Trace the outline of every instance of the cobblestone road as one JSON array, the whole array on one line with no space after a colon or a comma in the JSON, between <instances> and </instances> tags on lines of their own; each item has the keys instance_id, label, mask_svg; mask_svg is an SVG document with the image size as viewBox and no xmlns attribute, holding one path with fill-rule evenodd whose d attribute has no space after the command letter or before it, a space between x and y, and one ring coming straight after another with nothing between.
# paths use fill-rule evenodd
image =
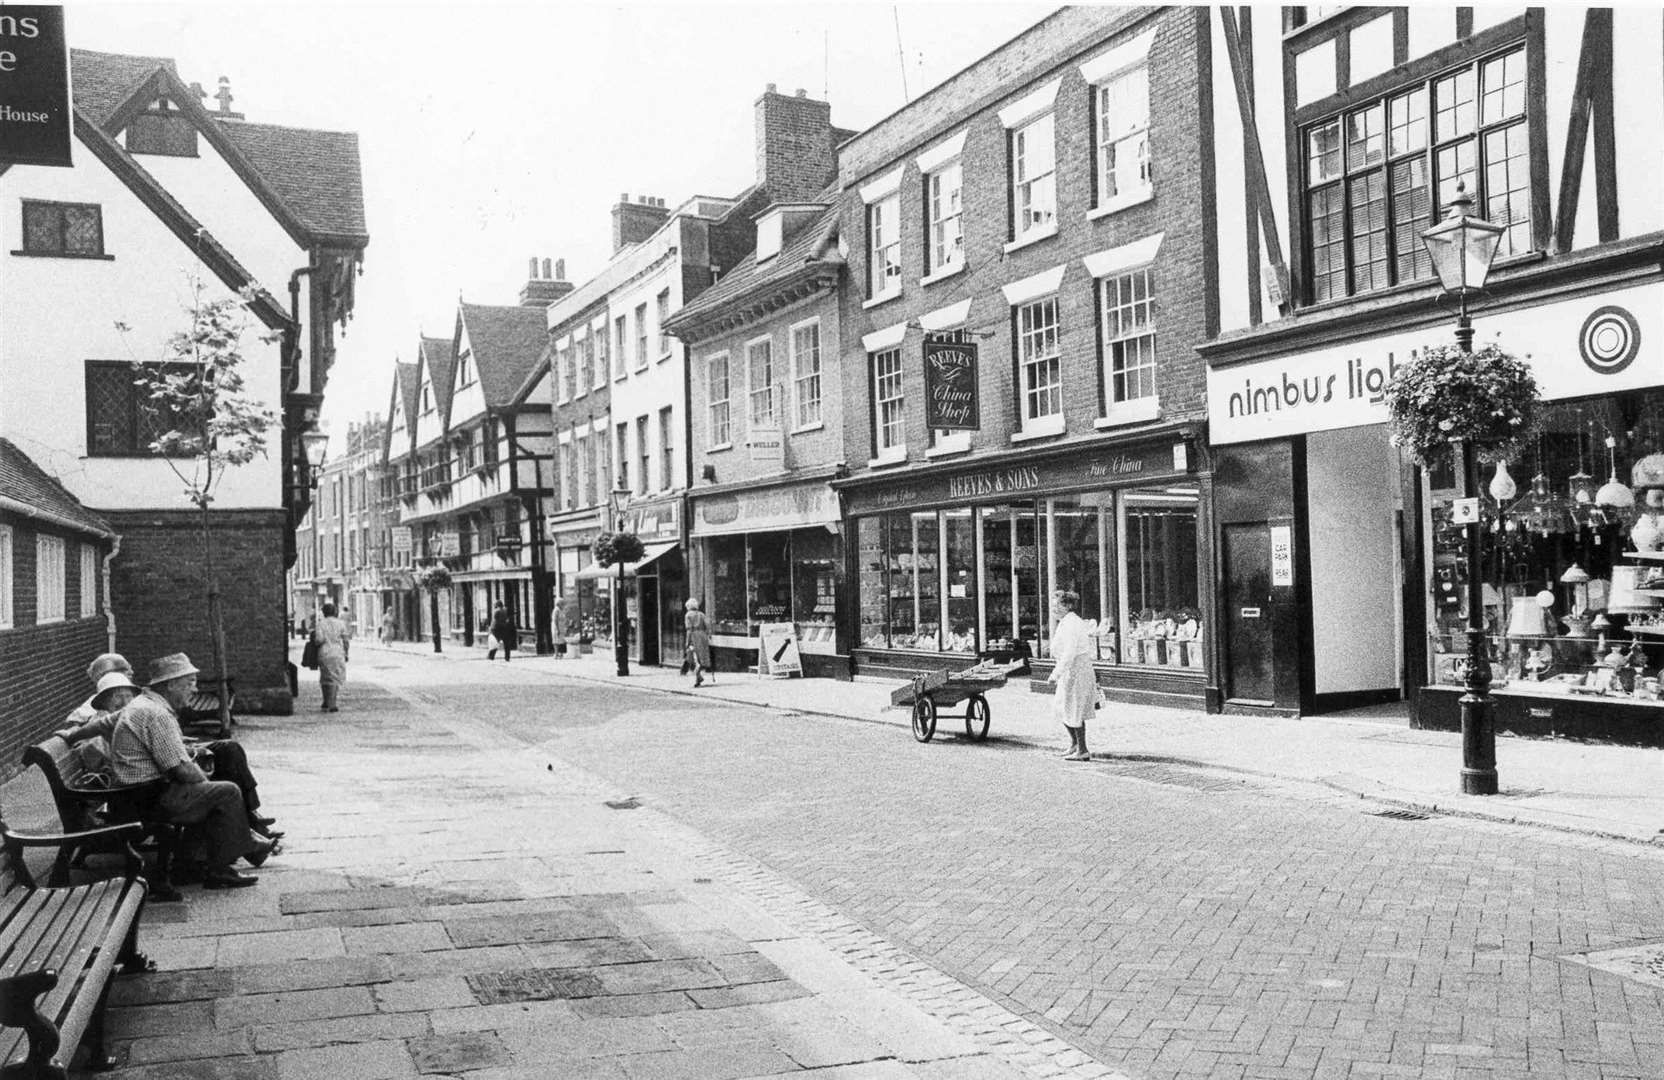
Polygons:
<instances>
[{"instance_id":1,"label":"cobblestone road","mask_svg":"<svg viewBox=\"0 0 1664 1080\"><path fill-rule=\"evenodd\" d=\"M543 687L431 687L433 699L613 781L735 851L760 861L860 924L1043 1025L1110 1066L1148 1078L1527 1077L1664 1077L1664 989L1578 963L1574 954L1664 942L1664 857L1648 849L1455 819L1408 821L1372 816L1375 806L1317 791L1136 762L1067 766L1050 754L993 741L978 746L946 738L922 747L895 728L721 706L706 708L622 689L556 682ZM1630 964L1645 976L1649 954Z\"/></svg>"}]
</instances>

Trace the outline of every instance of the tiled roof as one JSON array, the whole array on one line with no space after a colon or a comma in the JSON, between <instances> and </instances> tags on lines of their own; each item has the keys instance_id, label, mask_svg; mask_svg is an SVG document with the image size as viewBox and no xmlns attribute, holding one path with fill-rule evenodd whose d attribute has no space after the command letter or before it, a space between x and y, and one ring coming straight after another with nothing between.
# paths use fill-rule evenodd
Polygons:
<instances>
[{"instance_id":1,"label":"tiled roof","mask_svg":"<svg viewBox=\"0 0 1664 1080\"><path fill-rule=\"evenodd\" d=\"M488 407L502 407L511 404L514 395L537 364L544 350L547 338L547 312L543 307L477 305L462 303L459 316L466 328L483 394Z\"/></svg>"},{"instance_id":2,"label":"tiled roof","mask_svg":"<svg viewBox=\"0 0 1664 1080\"><path fill-rule=\"evenodd\" d=\"M161 67L175 73L174 61L168 58L131 56L78 49L70 49L73 101L95 123L101 126Z\"/></svg>"},{"instance_id":3,"label":"tiled roof","mask_svg":"<svg viewBox=\"0 0 1664 1080\"><path fill-rule=\"evenodd\" d=\"M395 391L401 404L406 424L412 428L419 403L419 365L414 362L408 363L395 361Z\"/></svg>"},{"instance_id":4,"label":"tiled roof","mask_svg":"<svg viewBox=\"0 0 1664 1080\"><path fill-rule=\"evenodd\" d=\"M838 265L842 262L835 249L822 250L835 235L839 214L837 203L830 204L811 222L803 226L795 236L783 246L779 253L759 266L754 251L743 259L730 271L677 312L677 322L707 314L734 298L766 291L771 284L792 277L808 263L815 262Z\"/></svg>"},{"instance_id":5,"label":"tiled roof","mask_svg":"<svg viewBox=\"0 0 1664 1080\"><path fill-rule=\"evenodd\" d=\"M308 230L325 236L358 239L368 238L357 134L223 120L216 122Z\"/></svg>"},{"instance_id":6,"label":"tiled roof","mask_svg":"<svg viewBox=\"0 0 1664 1080\"><path fill-rule=\"evenodd\" d=\"M62 525L105 536L114 535L110 524L86 508L55 479L47 474L20 449L8 440L0 438L0 499L12 504L7 508L26 515L48 518Z\"/></svg>"},{"instance_id":7,"label":"tiled roof","mask_svg":"<svg viewBox=\"0 0 1664 1080\"><path fill-rule=\"evenodd\" d=\"M419 351L427 370L429 380L433 388L436 409L442 417L448 417L453 383L455 353L451 339L421 337ZM411 416L417 415L413 408Z\"/></svg>"}]
</instances>

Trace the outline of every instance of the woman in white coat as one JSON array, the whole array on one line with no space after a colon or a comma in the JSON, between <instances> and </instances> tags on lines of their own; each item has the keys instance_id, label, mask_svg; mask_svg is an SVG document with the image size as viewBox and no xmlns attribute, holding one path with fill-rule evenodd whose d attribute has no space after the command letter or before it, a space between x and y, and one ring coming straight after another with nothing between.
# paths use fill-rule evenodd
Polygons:
<instances>
[{"instance_id":1,"label":"woman in white coat","mask_svg":"<svg viewBox=\"0 0 1664 1080\"><path fill-rule=\"evenodd\" d=\"M1093 669L1094 647L1087 625L1078 615L1079 597L1074 591L1057 593L1057 601L1064 612L1053 633L1052 656L1056 664L1049 680L1055 684L1054 713L1069 733L1070 747L1064 758L1069 761L1089 761L1090 757L1086 742L1086 723L1101 697Z\"/></svg>"}]
</instances>

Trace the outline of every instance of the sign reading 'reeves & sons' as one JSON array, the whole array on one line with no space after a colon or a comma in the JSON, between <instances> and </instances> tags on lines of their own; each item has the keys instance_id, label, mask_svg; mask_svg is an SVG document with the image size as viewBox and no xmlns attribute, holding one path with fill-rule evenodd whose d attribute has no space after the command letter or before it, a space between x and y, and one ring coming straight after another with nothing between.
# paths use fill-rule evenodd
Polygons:
<instances>
[{"instance_id":1,"label":"sign reading 'reeves & sons'","mask_svg":"<svg viewBox=\"0 0 1664 1080\"><path fill-rule=\"evenodd\" d=\"M972 342L961 342L928 335L923 345L926 398L926 427L940 430L978 430L980 426L977 388L977 345Z\"/></svg>"},{"instance_id":2,"label":"sign reading 'reeves & sons'","mask_svg":"<svg viewBox=\"0 0 1664 1080\"><path fill-rule=\"evenodd\" d=\"M68 72L62 8L57 6L7 4L0 7L0 164L72 166L70 141L71 119Z\"/></svg>"}]
</instances>

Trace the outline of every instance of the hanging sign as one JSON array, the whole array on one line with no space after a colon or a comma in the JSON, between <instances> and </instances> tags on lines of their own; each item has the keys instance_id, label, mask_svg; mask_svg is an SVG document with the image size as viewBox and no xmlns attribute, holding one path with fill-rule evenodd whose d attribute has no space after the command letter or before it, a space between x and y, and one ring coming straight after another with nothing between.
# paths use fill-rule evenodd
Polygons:
<instances>
[{"instance_id":1,"label":"hanging sign","mask_svg":"<svg viewBox=\"0 0 1664 1080\"><path fill-rule=\"evenodd\" d=\"M0 164L14 164L71 167L71 102L62 6L0 5Z\"/></svg>"},{"instance_id":2,"label":"hanging sign","mask_svg":"<svg viewBox=\"0 0 1664 1080\"><path fill-rule=\"evenodd\" d=\"M413 540L412 529L408 526L394 526L391 530L391 543L392 551L396 554L410 554L413 549Z\"/></svg>"},{"instance_id":3,"label":"hanging sign","mask_svg":"<svg viewBox=\"0 0 1664 1080\"><path fill-rule=\"evenodd\" d=\"M1273 586L1292 586L1294 582L1292 528L1286 525L1275 525L1270 527L1271 539L1271 574Z\"/></svg>"},{"instance_id":4,"label":"hanging sign","mask_svg":"<svg viewBox=\"0 0 1664 1080\"><path fill-rule=\"evenodd\" d=\"M928 334L923 344L926 398L925 402L926 426L931 429L950 430L979 430L977 346L974 342L960 342Z\"/></svg>"},{"instance_id":5,"label":"hanging sign","mask_svg":"<svg viewBox=\"0 0 1664 1080\"><path fill-rule=\"evenodd\" d=\"M763 623L759 629L759 674L766 674L772 678L782 678L803 674L795 623Z\"/></svg>"}]
</instances>

